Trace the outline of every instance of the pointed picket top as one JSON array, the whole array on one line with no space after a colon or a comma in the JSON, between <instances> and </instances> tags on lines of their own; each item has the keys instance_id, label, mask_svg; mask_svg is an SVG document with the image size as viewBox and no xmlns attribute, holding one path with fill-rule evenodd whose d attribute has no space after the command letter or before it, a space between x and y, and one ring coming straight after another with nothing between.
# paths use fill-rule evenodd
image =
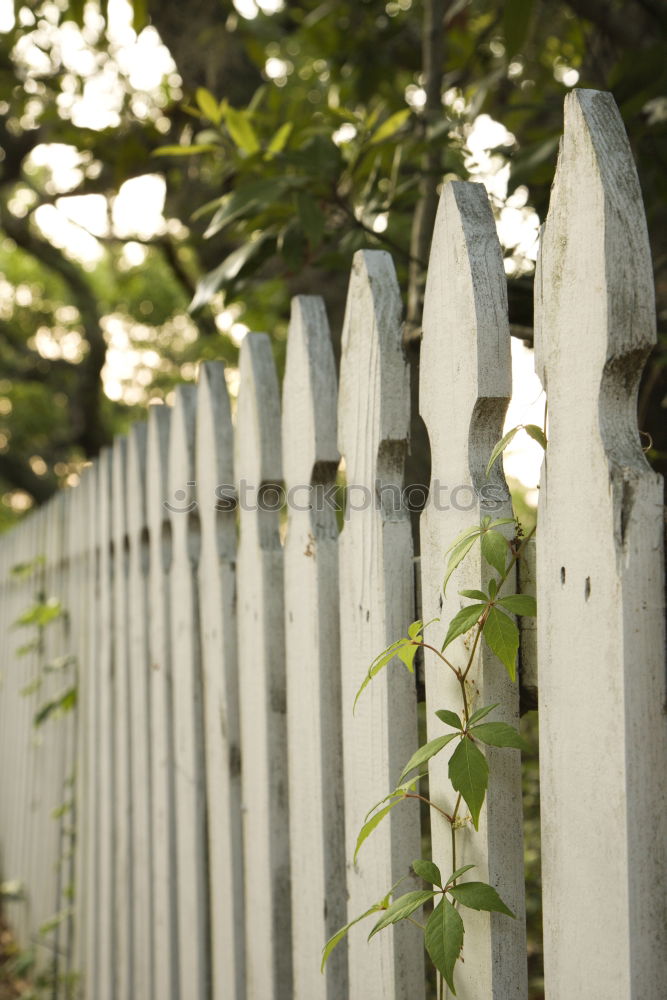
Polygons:
<instances>
[{"instance_id":1,"label":"pointed picket top","mask_svg":"<svg viewBox=\"0 0 667 1000\"><path fill-rule=\"evenodd\" d=\"M233 513L230 501L234 486L234 431L223 362L205 362L199 367L196 429L196 474L199 509L202 526L216 521L216 512L223 510ZM228 524L226 534L232 534L235 543L236 531L233 517L224 523Z\"/></svg>"},{"instance_id":2,"label":"pointed picket top","mask_svg":"<svg viewBox=\"0 0 667 1000\"><path fill-rule=\"evenodd\" d=\"M142 421L133 425L128 435L127 452L127 491L128 497L127 520L128 531L138 537L147 527L147 510L145 477L148 429L146 421Z\"/></svg>"},{"instance_id":3,"label":"pointed picket top","mask_svg":"<svg viewBox=\"0 0 667 1000\"><path fill-rule=\"evenodd\" d=\"M654 290L648 239L637 175L620 115L610 94L584 90L571 92L565 100L565 131L540 251L535 304L536 351L540 373L548 395L549 444L541 481L537 543L538 606L549 609L538 621L540 748L545 974L553 996L573 995L584 966L596 999L616 993L638 998L661 995L667 975L667 809L664 642L662 479L649 467L641 448L636 415L637 388L645 360L655 340ZM562 885L568 885L567 903L563 902Z\"/></svg>"},{"instance_id":4,"label":"pointed picket top","mask_svg":"<svg viewBox=\"0 0 667 1000\"><path fill-rule=\"evenodd\" d=\"M196 431L196 474L201 532L201 556L199 566L204 729L206 757L209 880L211 888L211 915L210 920L212 1000L242 1000L245 996L244 963L244 907L240 767L240 753L236 595L236 558L237 536L233 467L234 435L223 362L206 362L199 366Z\"/></svg>"},{"instance_id":5,"label":"pointed picket top","mask_svg":"<svg viewBox=\"0 0 667 1000\"><path fill-rule=\"evenodd\" d=\"M361 250L354 254L343 329L341 371L345 369L345 379L340 379L338 439L339 450L345 455L348 482L372 487L376 474L381 473L378 464L378 449L381 442L398 442L405 446L409 432L409 382L406 376L406 362L401 343L400 330L402 306L394 265L390 255L383 251ZM372 408L365 413L360 412L360 402L367 397ZM360 432L359 419L364 421L364 434Z\"/></svg>"},{"instance_id":6,"label":"pointed picket top","mask_svg":"<svg viewBox=\"0 0 667 1000\"><path fill-rule=\"evenodd\" d=\"M168 451L167 492L169 499L169 509L174 535L187 533L188 521L187 514L197 509L197 500L195 474L195 423L197 400L197 388L191 384L181 384L176 387L171 415L171 426Z\"/></svg>"},{"instance_id":7,"label":"pointed picket top","mask_svg":"<svg viewBox=\"0 0 667 1000\"><path fill-rule=\"evenodd\" d=\"M540 254L540 289L536 291L535 347L538 372L551 394L554 377L569 378L568 368L583 379L589 390L581 404L597 411L601 375L606 375L601 400L615 388L628 403L634 396L646 355L656 341L653 272L641 189L621 115L611 94L585 89L572 91L566 98L564 131L546 224L543 229ZM626 420L632 441L636 438L634 407L629 406ZM562 307L558 333L553 332L553 312ZM569 365L560 361L560 354L567 353ZM552 361L558 363L558 372L550 370ZM601 289L602 295L590 295L592 289ZM640 457L641 448L628 444ZM547 284L541 280L546 271Z\"/></svg>"},{"instance_id":8,"label":"pointed picket top","mask_svg":"<svg viewBox=\"0 0 667 1000\"><path fill-rule=\"evenodd\" d=\"M451 619L466 605L474 602L458 594L463 589L486 590L491 573L476 545L452 575L443 592L448 548L461 532L480 523L483 516L511 521L498 529L509 539L513 534L511 503L499 461L488 479L485 470L494 445L502 437L503 421L511 393L511 361L505 273L496 228L486 190L481 184L455 182L444 186L436 219L425 294L420 371L420 408L430 437L432 466L429 498L421 519L422 618L427 622L436 619L426 632L426 641L440 650ZM500 1000L528 995L526 982L520 757L515 750L487 748L485 752L491 775L477 833L470 823L457 831L456 861L453 865L450 824L435 810L431 817L433 859L444 872L462 864L475 864L475 878L492 883L519 919L465 911L466 963L457 963L454 975L457 992L464 997L482 996ZM518 725L518 691L502 664L481 641L467 683L471 709L497 704L493 719ZM461 692L457 678L434 653L425 649L427 724L429 740L451 731L434 714L442 707L461 714ZM430 797L452 816L457 798L448 775L448 762L457 745L456 741L429 763ZM446 657L458 668L465 671L470 655L471 632L450 644ZM508 593L516 592L514 573L507 583Z\"/></svg>"},{"instance_id":9,"label":"pointed picket top","mask_svg":"<svg viewBox=\"0 0 667 1000\"><path fill-rule=\"evenodd\" d=\"M473 477L478 488L487 483L485 471L491 449L502 434L502 422L511 392L511 365L506 283L501 251L486 190L482 184L452 181L442 189L430 256L422 326L424 331L420 359L421 380L420 411L429 431L432 465L446 469L450 488L469 483ZM443 406L457 418L443 423Z\"/></svg>"},{"instance_id":10,"label":"pointed picket top","mask_svg":"<svg viewBox=\"0 0 667 1000\"><path fill-rule=\"evenodd\" d=\"M147 522L150 530L159 532L163 521L168 520L168 513L163 505L166 500L172 500L168 495L168 462L171 408L157 403L148 408L146 459L145 475L146 479L146 494Z\"/></svg>"},{"instance_id":11,"label":"pointed picket top","mask_svg":"<svg viewBox=\"0 0 667 1000\"><path fill-rule=\"evenodd\" d=\"M269 336L263 333L251 333L246 336L241 345L239 361L239 381L236 443L234 464L237 479L246 482L256 489L262 484L279 481L282 475L282 455L280 429L280 402L276 372Z\"/></svg>"},{"instance_id":12,"label":"pointed picket top","mask_svg":"<svg viewBox=\"0 0 667 1000\"><path fill-rule=\"evenodd\" d=\"M396 785L401 769L417 747L416 692L414 678L401 664L392 664L370 684L352 713L356 693L374 657L404 633L414 616L412 542L410 522L401 492L409 431L409 373L401 342L401 301L391 256L382 251L360 251L354 256L343 331L338 415L340 448L346 465L348 503L339 544L343 738L345 797L345 843L348 865L348 921L360 915L409 872L409 865L421 849L418 811L397 808L373 834L353 864L356 840L370 806ZM368 928L357 924L348 935L350 996L382 995L389 1000L418 1000L424 989L423 942L413 925L397 924L367 944Z\"/></svg>"},{"instance_id":13,"label":"pointed picket top","mask_svg":"<svg viewBox=\"0 0 667 1000\"><path fill-rule=\"evenodd\" d=\"M308 893L292 893L294 985L294 1000L348 1000L347 953L343 944L333 953L323 976L320 971L321 947L346 921L340 669L338 598L338 531L335 508L330 502L337 475L336 418L337 392L334 356L324 304L320 298L303 296L293 298L283 393L283 442L288 522L284 548L290 824L291 867L309 887Z\"/></svg>"},{"instance_id":14,"label":"pointed picket top","mask_svg":"<svg viewBox=\"0 0 667 1000\"><path fill-rule=\"evenodd\" d=\"M284 476L287 487L311 484L317 462L336 466L339 458L336 441L336 417L337 395L335 365L328 322L323 299L318 296L297 296L292 301L283 392L283 432ZM298 448L289 445L298 439Z\"/></svg>"}]
</instances>

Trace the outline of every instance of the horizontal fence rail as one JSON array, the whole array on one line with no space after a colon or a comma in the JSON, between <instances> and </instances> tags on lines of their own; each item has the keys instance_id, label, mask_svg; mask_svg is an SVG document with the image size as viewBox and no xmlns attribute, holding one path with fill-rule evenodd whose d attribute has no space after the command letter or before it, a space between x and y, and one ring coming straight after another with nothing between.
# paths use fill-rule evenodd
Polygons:
<instances>
[{"instance_id":1,"label":"horizontal fence rail","mask_svg":"<svg viewBox=\"0 0 667 1000\"><path fill-rule=\"evenodd\" d=\"M520 755L488 747L493 777L477 833L464 818L455 849L448 820L458 807L447 773L453 743L429 765L430 820L415 800L393 809L355 857L355 843L370 806L392 790L419 742L417 677L396 661L378 675L351 709L370 664L415 619L415 570L430 649L423 650L427 739L447 733L435 711L460 705L460 683L437 656L450 620L465 604L459 592L488 586L488 566L474 553L456 568L443 591L446 551L456 536L490 513L511 540L513 510L499 461L487 478L488 457L499 438L512 389L505 275L492 212L483 186L457 181L444 186L433 238L424 307L419 404L431 447L431 491L421 518L421 559L416 561L403 487L410 421L409 372L401 344L401 301L392 259L383 251L359 250L352 263L338 379L323 300L297 296L292 305L282 402L269 336L250 333L241 345L238 401L230 401L222 362L203 363L197 384L178 387L172 407L159 406L82 473L80 484L33 513L0 543L0 875L7 920L52 979L55 1000L421 1000L432 995L419 929L404 921L367 940L369 925L354 926L320 972L324 942L400 882L402 893L421 886L410 864L430 856L445 874L466 864L498 890L517 918L468 910L463 955L456 972L457 997L469 1000L527 1000ZM574 90L566 99L565 132L536 275L535 356L549 399L549 441L541 479L536 559L508 576L506 592L538 593L538 623L521 622L521 662L530 695L539 684L545 979L549 1000L660 1000L667 977L667 721L665 710L662 483L644 460L636 424L636 387L655 336L651 265L638 181L618 111L609 95ZM520 694L491 650L482 643L466 681L470 706L497 704L496 720L517 724ZM435 495L439 484L456 486L467 502L441 504ZM469 654L469 633L448 647L453 659ZM333 502L346 491L344 512Z\"/></svg>"}]
</instances>

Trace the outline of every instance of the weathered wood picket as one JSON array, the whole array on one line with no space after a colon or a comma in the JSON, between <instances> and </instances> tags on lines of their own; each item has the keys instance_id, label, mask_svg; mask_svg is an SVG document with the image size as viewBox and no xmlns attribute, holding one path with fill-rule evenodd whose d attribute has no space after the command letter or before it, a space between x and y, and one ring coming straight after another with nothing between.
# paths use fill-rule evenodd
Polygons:
<instances>
[{"instance_id":1,"label":"weathered wood picket","mask_svg":"<svg viewBox=\"0 0 667 1000\"><path fill-rule=\"evenodd\" d=\"M324 940L380 899L399 878L410 888L410 862L430 852L445 873L452 870L450 825L434 811L425 847L417 801L397 806L353 859L356 837L369 807L392 789L418 742L415 676L393 664L373 681L351 714L355 694L374 656L404 632L415 615L411 523L402 488L409 423L409 376L401 345L401 302L391 257L380 251L360 251L353 260L338 386L324 303L307 296L293 300L282 407L269 337L251 333L242 344L235 427L222 363L202 364L197 386L181 386L171 408L159 406L83 473L81 484L34 513L0 543L0 866L7 916L18 936L58 978L50 996L116 1000L420 1000L427 992L421 933L406 921L367 941L367 923L354 927L320 974ZM545 978L549 1000L661 1000L667 981L667 716L665 712L662 485L642 455L635 417L636 388L655 333L650 255L638 181L618 112L608 95L576 90L566 99L565 132L536 279L536 357L548 393L550 436L540 492L537 564ZM488 201L481 185L454 183L444 187L433 240L424 311L419 404L431 443L431 490L421 521L421 604L430 642L439 647L449 620L462 607L458 591L487 584L481 559L472 555L456 570L443 594L444 553L455 536L485 515L512 516L502 471L484 472L512 391L504 266ZM527 1000L520 764L518 751L487 750L493 778L478 831L460 830L456 861L497 887L518 918L469 912L457 993L464 1000ZM471 698L499 704L498 718L518 721L518 691L486 647L471 674ZM425 650L427 736L443 734L434 710L458 704L458 682ZM430 767L430 798L450 814L454 806L444 750ZM341 533L333 500L341 469L348 485ZM57 709L76 689L76 712Z\"/></svg>"}]
</instances>

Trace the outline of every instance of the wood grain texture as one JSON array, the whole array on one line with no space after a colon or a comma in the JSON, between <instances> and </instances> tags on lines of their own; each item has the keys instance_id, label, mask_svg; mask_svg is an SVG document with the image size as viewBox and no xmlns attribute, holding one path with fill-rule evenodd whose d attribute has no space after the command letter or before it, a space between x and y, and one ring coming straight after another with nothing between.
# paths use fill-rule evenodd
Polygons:
<instances>
[{"instance_id":1,"label":"wood grain texture","mask_svg":"<svg viewBox=\"0 0 667 1000\"><path fill-rule=\"evenodd\" d=\"M667 975L667 724L665 701L662 483L642 454L636 420L637 385L647 356L655 341L654 297L650 254L640 188L622 121L611 95L582 90L568 95L565 106L565 132L541 247L535 300L537 367L548 394L550 440L540 488L538 551L538 603L545 611L538 619L540 707L540 757L545 954L548 996L573 996L582 989L582 969L586 970L586 996L593 1000L616 996L643 998L662 996Z\"/></svg>"},{"instance_id":2,"label":"wood grain texture","mask_svg":"<svg viewBox=\"0 0 667 1000\"><path fill-rule=\"evenodd\" d=\"M449 183L442 192L430 257L424 310L420 389L420 408L431 442L432 474L429 501L421 519L423 620L440 619L427 629L427 640L439 650L453 616L471 601L458 595L462 589L485 589L494 572L485 564L477 544L451 577L443 594L447 550L460 532L479 523L486 514L494 519L512 517L511 501L499 467L488 480L484 471L494 444L502 435L503 420L511 393L511 363L506 291L502 257L488 198L482 184ZM456 866L452 864L450 823L433 810L431 816L433 857L444 875L466 863L477 866L468 878L491 882L518 918L514 921L503 915L465 911L465 962L456 967L457 995L465 1000L525 998L527 994L520 759L516 749L485 749L490 772L489 789L477 833L470 823L457 832ZM504 666L481 641L467 683L471 709L499 703L491 719L518 724L518 689L510 681ZM434 653L425 651L428 738L432 739L451 731L433 713L443 708L462 713L462 696L457 678ZM430 798L452 815L457 797L448 777L448 761L457 744L456 740L430 763ZM470 656L471 632L448 645L447 657L454 666L464 670ZM514 573L506 585L506 593L516 592ZM499 528L510 539L513 533L512 524ZM460 815L468 811L463 801Z\"/></svg>"},{"instance_id":3,"label":"wood grain texture","mask_svg":"<svg viewBox=\"0 0 667 1000\"><path fill-rule=\"evenodd\" d=\"M211 957L213 1000L243 1000L245 993L245 932L242 837L236 600L236 509L231 499L234 482L233 459L233 431L223 363L210 361L199 368L196 429L196 477L202 548L198 566L203 687L203 721L206 755Z\"/></svg>"},{"instance_id":4,"label":"wood grain texture","mask_svg":"<svg viewBox=\"0 0 667 1000\"><path fill-rule=\"evenodd\" d=\"M324 977L319 970L322 945L344 924L346 914L339 629L338 610L338 531L335 508L326 502L325 492L334 486L339 457L336 442L336 375L330 332L322 299L304 296L293 299L283 389L283 420L282 431L288 523L285 545L285 609L291 862L295 883L308 890L292 892L292 921L295 1000L348 1000L347 949L340 945L329 961Z\"/></svg>"},{"instance_id":5,"label":"wood grain texture","mask_svg":"<svg viewBox=\"0 0 667 1000\"><path fill-rule=\"evenodd\" d=\"M280 405L276 373L269 338L264 334L249 334L241 346L235 465L240 505L240 536L237 573L243 822L246 904L246 986L248 1000L292 1000L291 919L289 856L283 577L283 555L280 541L275 486L281 479Z\"/></svg>"},{"instance_id":6,"label":"wood grain texture","mask_svg":"<svg viewBox=\"0 0 667 1000\"><path fill-rule=\"evenodd\" d=\"M400 877L407 877L401 888L410 889L410 861L420 856L419 814L415 803L404 803L392 812L363 846L356 863L352 863L357 836L370 807L395 787L402 768L417 747L415 678L395 661L366 688L353 717L352 708L357 691L374 657L404 633L413 617L411 522L400 497L409 423L408 370L401 346L400 296L390 255L380 251L359 251L354 257L343 333L338 416L338 447L345 460L348 492L346 517L339 544L343 730L346 845L348 865L348 919L353 919L383 897ZM349 933L350 999L357 1000L373 997L416 1000L423 995L424 966L422 937L415 927L404 921L366 943L369 927L360 924Z\"/></svg>"}]
</instances>

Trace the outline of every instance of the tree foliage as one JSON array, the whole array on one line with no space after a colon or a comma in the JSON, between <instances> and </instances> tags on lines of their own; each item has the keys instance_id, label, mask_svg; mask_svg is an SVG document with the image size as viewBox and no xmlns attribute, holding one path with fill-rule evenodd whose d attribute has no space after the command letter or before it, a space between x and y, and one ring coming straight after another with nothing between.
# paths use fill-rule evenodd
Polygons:
<instances>
[{"instance_id":1,"label":"tree foliage","mask_svg":"<svg viewBox=\"0 0 667 1000\"><path fill-rule=\"evenodd\" d=\"M552 5L530 0L335 0L257 0L180 3L170 0L134 0L132 22L121 29L122 3L16 2L15 25L0 35L0 203L2 302L0 309L0 481L7 504L18 496L40 502L111 438L150 397L165 397L178 377L192 377L199 357L235 358L235 345L214 320L220 312L273 334L280 359L290 295L300 292L324 293L335 333L340 329L351 252L363 246L390 249L408 302L406 340L417 355L421 294L437 192L444 177L484 179L469 141L479 115L488 115L507 129L486 158L486 169L507 177L493 196L499 219L507 209L526 215L531 207L543 218L554 168L565 92L573 84L611 90L619 104L639 168L653 245L663 346L652 361L640 395L640 426L652 435L652 456L662 468L667 447L660 407L665 396L664 328L667 305L667 170L667 11L658 0L576 0ZM103 195L109 212L123 183L143 175L162 176L166 184L164 231L143 237L113 229L96 230L97 259L82 260L70 245L59 246L43 220L72 195ZM511 320L528 339L532 325L532 257L506 237ZM142 379L107 397L100 381L116 329L122 329ZM175 63L153 87L139 86L128 68L127 52L138 45L153 53L159 37ZM81 117L81 106L106 79L114 107L95 122ZM49 166L49 149L70 149L73 167L65 189Z\"/></svg>"}]
</instances>

